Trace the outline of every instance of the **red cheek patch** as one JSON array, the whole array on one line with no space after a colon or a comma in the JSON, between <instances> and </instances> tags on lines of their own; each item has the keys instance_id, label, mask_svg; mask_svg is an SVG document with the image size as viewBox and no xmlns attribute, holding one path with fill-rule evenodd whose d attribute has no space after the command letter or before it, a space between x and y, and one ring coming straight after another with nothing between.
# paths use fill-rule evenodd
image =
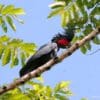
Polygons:
<instances>
[{"instance_id":1,"label":"red cheek patch","mask_svg":"<svg viewBox=\"0 0 100 100\"><path fill-rule=\"evenodd\" d=\"M67 46L69 43L69 41L65 39L60 39L60 41L59 39L57 43L60 44L58 45Z\"/></svg>"}]
</instances>

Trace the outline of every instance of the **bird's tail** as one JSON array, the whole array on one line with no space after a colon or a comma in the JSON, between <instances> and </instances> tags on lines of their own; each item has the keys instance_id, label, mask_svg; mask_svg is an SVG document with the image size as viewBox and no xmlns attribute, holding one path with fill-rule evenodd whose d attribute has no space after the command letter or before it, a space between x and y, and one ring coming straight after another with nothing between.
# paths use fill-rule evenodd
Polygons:
<instances>
[{"instance_id":1,"label":"bird's tail","mask_svg":"<svg viewBox=\"0 0 100 100\"><path fill-rule=\"evenodd\" d=\"M28 68L27 69L27 65L24 65L20 71L20 73L19 71L20 77L21 77L28 73L29 72L30 72Z\"/></svg>"},{"instance_id":2,"label":"bird's tail","mask_svg":"<svg viewBox=\"0 0 100 100\"><path fill-rule=\"evenodd\" d=\"M30 72L36 69L37 67L37 65L33 65L27 64L23 66L19 73L20 77L21 77Z\"/></svg>"},{"instance_id":3,"label":"bird's tail","mask_svg":"<svg viewBox=\"0 0 100 100\"><path fill-rule=\"evenodd\" d=\"M20 70L19 75L20 73L20 77L24 76L26 71L25 72L25 67L24 67Z\"/></svg>"}]
</instances>

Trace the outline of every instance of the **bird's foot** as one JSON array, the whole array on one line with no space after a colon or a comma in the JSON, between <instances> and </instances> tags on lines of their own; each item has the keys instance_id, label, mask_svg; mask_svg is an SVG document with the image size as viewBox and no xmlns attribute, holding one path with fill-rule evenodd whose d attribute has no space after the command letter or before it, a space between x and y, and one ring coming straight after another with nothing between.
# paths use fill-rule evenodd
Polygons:
<instances>
[{"instance_id":1,"label":"bird's foot","mask_svg":"<svg viewBox=\"0 0 100 100\"><path fill-rule=\"evenodd\" d=\"M57 56L53 58L55 63L59 61L58 57ZM51 69L51 67L49 67L45 69L47 70L47 71Z\"/></svg>"},{"instance_id":2,"label":"bird's foot","mask_svg":"<svg viewBox=\"0 0 100 100\"><path fill-rule=\"evenodd\" d=\"M72 45L72 43L69 43L66 47L67 49L71 47Z\"/></svg>"},{"instance_id":3,"label":"bird's foot","mask_svg":"<svg viewBox=\"0 0 100 100\"><path fill-rule=\"evenodd\" d=\"M38 75L37 73L35 77L40 77L41 76L40 72Z\"/></svg>"},{"instance_id":4,"label":"bird's foot","mask_svg":"<svg viewBox=\"0 0 100 100\"><path fill-rule=\"evenodd\" d=\"M54 59L54 61L55 63L59 61L59 58L56 56Z\"/></svg>"}]
</instances>

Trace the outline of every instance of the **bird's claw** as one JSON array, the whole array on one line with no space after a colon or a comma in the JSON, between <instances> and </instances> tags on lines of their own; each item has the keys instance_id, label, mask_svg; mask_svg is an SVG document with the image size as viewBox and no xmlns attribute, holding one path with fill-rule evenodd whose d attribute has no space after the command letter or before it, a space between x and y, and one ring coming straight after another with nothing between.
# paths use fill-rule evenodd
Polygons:
<instances>
[{"instance_id":1,"label":"bird's claw","mask_svg":"<svg viewBox=\"0 0 100 100\"><path fill-rule=\"evenodd\" d=\"M57 55L54 59L54 62L58 62L58 58Z\"/></svg>"}]
</instances>

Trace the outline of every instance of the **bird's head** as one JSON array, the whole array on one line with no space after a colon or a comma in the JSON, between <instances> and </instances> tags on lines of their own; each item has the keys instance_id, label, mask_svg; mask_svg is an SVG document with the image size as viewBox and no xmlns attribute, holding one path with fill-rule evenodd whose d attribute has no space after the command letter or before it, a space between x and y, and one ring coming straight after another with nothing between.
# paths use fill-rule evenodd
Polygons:
<instances>
[{"instance_id":1,"label":"bird's head","mask_svg":"<svg viewBox=\"0 0 100 100\"><path fill-rule=\"evenodd\" d=\"M53 37L51 41L57 43L59 49L60 48L66 48L66 47L69 43L69 41L66 36L67 35L63 35L59 33L60 34L58 34L54 37Z\"/></svg>"},{"instance_id":2,"label":"bird's head","mask_svg":"<svg viewBox=\"0 0 100 100\"><path fill-rule=\"evenodd\" d=\"M65 46L68 46L72 40L74 36L74 32L75 34L74 29L64 29L64 30L63 34L58 33L55 37L53 37L51 41L57 43L58 47L59 48L63 48L63 49L67 47Z\"/></svg>"}]
</instances>

